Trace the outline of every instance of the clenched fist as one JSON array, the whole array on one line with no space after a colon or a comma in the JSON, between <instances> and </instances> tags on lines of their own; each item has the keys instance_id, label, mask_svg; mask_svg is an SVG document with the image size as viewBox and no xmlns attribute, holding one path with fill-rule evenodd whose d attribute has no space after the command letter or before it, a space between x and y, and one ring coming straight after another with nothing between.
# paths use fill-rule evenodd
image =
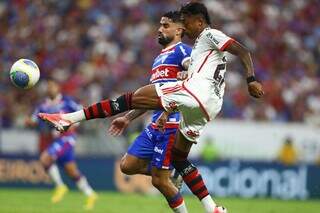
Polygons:
<instances>
[{"instance_id":1,"label":"clenched fist","mask_svg":"<svg viewBox=\"0 0 320 213\"><path fill-rule=\"evenodd\" d=\"M261 98L264 94L263 88L261 84L259 82L255 81L251 82L248 85L248 90L250 95L256 98Z\"/></svg>"}]
</instances>

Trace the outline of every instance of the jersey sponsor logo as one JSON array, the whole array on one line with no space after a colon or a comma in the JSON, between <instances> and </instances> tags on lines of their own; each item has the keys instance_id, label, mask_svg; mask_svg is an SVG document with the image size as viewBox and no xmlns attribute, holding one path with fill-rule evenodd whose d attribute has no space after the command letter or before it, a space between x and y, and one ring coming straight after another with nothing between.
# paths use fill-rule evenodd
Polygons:
<instances>
[{"instance_id":1,"label":"jersey sponsor logo","mask_svg":"<svg viewBox=\"0 0 320 213\"><path fill-rule=\"evenodd\" d=\"M166 80L172 79L170 80L175 79L177 78L177 74L180 70L179 67L169 65L167 66L160 66L157 68L152 70L153 74L151 76L150 81L152 82L156 80L163 79L168 79Z\"/></svg>"},{"instance_id":2,"label":"jersey sponsor logo","mask_svg":"<svg viewBox=\"0 0 320 213\"><path fill-rule=\"evenodd\" d=\"M167 77L169 77L169 74L170 70L166 68L163 70L158 69L152 74L151 78L152 80L155 79Z\"/></svg>"},{"instance_id":3,"label":"jersey sponsor logo","mask_svg":"<svg viewBox=\"0 0 320 213\"><path fill-rule=\"evenodd\" d=\"M188 175L189 174L193 172L194 172L196 167L192 164L187 167L188 168L183 169L182 173L183 175L182 176Z\"/></svg>"},{"instance_id":4,"label":"jersey sponsor logo","mask_svg":"<svg viewBox=\"0 0 320 213\"><path fill-rule=\"evenodd\" d=\"M215 39L213 35L211 33L207 33L209 34L206 34L207 38L214 42L216 45L219 45L219 41Z\"/></svg>"},{"instance_id":5,"label":"jersey sponsor logo","mask_svg":"<svg viewBox=\"0 0 320 213\"><path fill-rule=\"evenodd\" d=\"M163 154L163 152L164 150L157 147L155 147L154 150L154 152L161 154Z\"/></svg>"},{"instance_id":6,"label":"jersey sponsor logo","mask_svg":"<svg viewBox=\"0 0 320 213\"><path fill-rule=\"evenodd\" d=\"M120 108L118 107L120 107L118 102L113 101L112 103L111 101L112 107L115 111L120 111Z\"/></svg>"}]
</instances>

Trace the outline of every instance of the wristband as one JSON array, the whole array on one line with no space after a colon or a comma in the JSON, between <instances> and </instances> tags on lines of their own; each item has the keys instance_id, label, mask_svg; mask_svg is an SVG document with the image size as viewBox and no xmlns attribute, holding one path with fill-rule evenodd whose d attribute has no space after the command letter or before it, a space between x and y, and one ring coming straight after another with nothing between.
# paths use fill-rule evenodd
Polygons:
<instances>
[{"instance_id":1,"label":"wristband","mask_svg":"<svg viewBox=\"0 0 320 213\"><path fill-rule=\"evenodd\" d=\"M246 80L248 85L250 83L255 81L256 81L256 80L255 76L249 76L249 78L248 76Z\"/></svg>"}]
</instances>

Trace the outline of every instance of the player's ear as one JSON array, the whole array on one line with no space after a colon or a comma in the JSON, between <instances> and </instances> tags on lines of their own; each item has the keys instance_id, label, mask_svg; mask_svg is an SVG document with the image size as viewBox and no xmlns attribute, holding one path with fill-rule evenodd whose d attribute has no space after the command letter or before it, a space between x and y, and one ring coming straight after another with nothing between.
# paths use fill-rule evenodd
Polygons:
<instances>
[{"instance_id":1,"label":"player's ear","mask_svg":"<svg viewBox=\"0 0 320 213\"><path fill-rule=\"evenodd\" d=\"M183 37L184 31L185 31L185 27L181 24L179 24L176 30L176 35Z\"/></svg>"},{"instance_id":2,"label":"player's ear","mask_svg":"<svg viewBox=\"0 0 320 213\"><path fill-rule=\"evenodd\" d=\"M204 21L204 19L202 17L198 16L197 15L196 19L198 26L201 27L205 24Z\"/></svg>"},{"instance_id":3,"label":"player's ear","mask_svg":"<svg viewBox=\"0 0 320 213\"><path fill-rule=\"evenodd\" d=\"M184 29L179 27L179 28L176 29L176 34L177 36L181 36L181 38L184 30Z\"/></svg>"}]
</instances>

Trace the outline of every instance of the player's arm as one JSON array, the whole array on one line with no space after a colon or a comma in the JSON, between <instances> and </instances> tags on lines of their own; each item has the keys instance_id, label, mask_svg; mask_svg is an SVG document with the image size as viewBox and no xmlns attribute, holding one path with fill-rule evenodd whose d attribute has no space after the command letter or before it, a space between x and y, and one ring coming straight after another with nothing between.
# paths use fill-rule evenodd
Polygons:
<instances>
[{"instance_id":1,"label":"player's arm","mask_svg":"<svg viewBox=\"0 0 320 213\"><path fill-rule=\"evenodd\" d=\"M251 96L258 98L262 97L264 93L262 86L255 78L254 67L253 69L253 64L250 52L242 45L238 42L237 41L233 41L226 47L225 51L229 52L230 53L239 57L243 66L244 66L246 73L246 77L248 86L248 90Z\"/></svg>"},{"instance_id":2,"label":"player's arm","mask_svg":"<svg viewBox=\"0 0 320 213\"><path fill-rule=\"evenodd\" d=\"M192 48L187 45L182 45L181 47L180 45L178 50L180 50L178 54L180 62L181 68L182 66L183 71L179 72L177 76L177 79L180 80L185 80L188 76L187 70L188 70L191 60L190 54L191 55Z\"/></svg>"},{"instance_id":3,"label":"player's arm","mask_svg":"<svg viewBox=\"0 0 320 213\"><path fill-rule=\"evenodd\" d=\"M184 69L184 70L188 70L190 63L191 59L189 56L182 64L182 65Z\"/></svg>"},{"instance_id":4,"label":"player's arm","mask_svg":"<svg viewBox=\"0 0 320 213\"><path fill-rule=\"evenodd\" d=\"M141 109L136 109L132 110L125 114L124 117L130 121L128 122L130 122L139 117L145 113L147 112L147 110Z\"/></svg>"},{"instance_id":5,"label":"player's arm","mask_svg":"<svg viewBox=\"0 0 320 213\"><path fill-rule=\"evenodd\" d=\"M37 114L41 111L37 108L36 108L34 112L33 112L31 116L27 117L24 122L25 124L25 126L33 128L37 126L39 121L38 118Z\"/></svg>"},{"instance_id":6,"label":"player's arm","mask_svg":"<svg viewBox=\"0 0 320 213\"><path fill-rule=\"evenodd\" d=\"M120 136L130 123L130 122L144 114L147 110L141 109L135 109L130 111L123 116L117 118L112 121L108 131L112 136Z\"/></svg>"},{"instance_id":7,"label":"player's arm","mask_svg":"<svg viewBox=\"0 0 320 213\"><path fill-rule=\"evenodd\" d=\"M32 117L28 117L26 118L24 124L25 122L25 126L29 127L33 127L37 126L37 122L32 119Z\"/></svg>"},{"instance_id":8,"label":"player's arm","mask_svg":"<svg viewBox=\"0 0 320 213\"><path fill-rule=\"evenodd\" d=\"M166 111L163 111L159 117L156 121L155 123L159 130L163 132L165 129L165 125L168 119L168 117L170 113Z\"/></svg>"}]
</instances>

